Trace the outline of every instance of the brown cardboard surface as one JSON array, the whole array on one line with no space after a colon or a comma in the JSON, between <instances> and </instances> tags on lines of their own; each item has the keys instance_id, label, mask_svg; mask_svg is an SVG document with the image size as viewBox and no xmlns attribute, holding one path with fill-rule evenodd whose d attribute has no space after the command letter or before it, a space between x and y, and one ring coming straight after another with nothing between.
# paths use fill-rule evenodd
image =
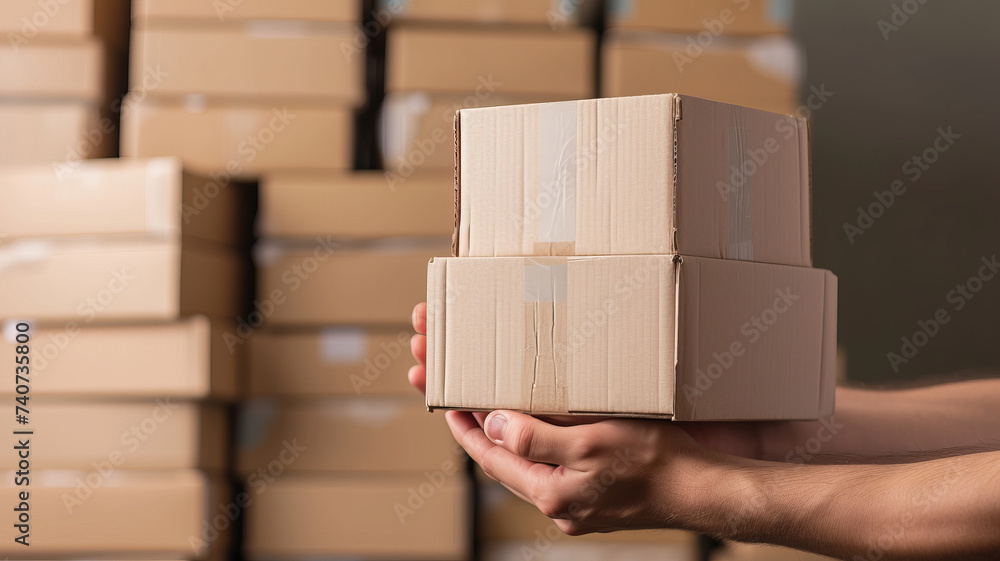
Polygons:
<instances>
[{"instance_id":1,"label":"brown cardboard surface","mask_svg":"<svg viewBox=\"0 0 1000 561\"><path fill-rule=\"evenodd\" d=\"M354 32L348 25L334 23L269 21L207 26L168 24L151 24L133 28L131 60L131 88L133 92L143 91L155 96L201 94L211 98L275 99L285 103L297 99L356 106L364 103L365 93L363 57L345 57L342 51L344 44L353 44ZM145 69L154 69L161 78L147 90L142 86L146 80Z\"/></svg>"},{"instance_id":2,"label":"brown cardboard surface","mask_svg":"<svg viewBox=\"0 0 1000 561\"><path fill-rule=\"evenodd\" d=\"M224 469L227 463L228 419L222 406L194 404L163 397L148 401L110 402L69 402L36 397L30 401L30 427L35 433L30 439L31 470L100 469L119 469L124 470L198 468L215 471ZM15 422L15 404L12 398L2 408L8 433L26 428ZM19 457L15 454L8 454L0 460L0 469L16 471Z\"/></svg>"},{"instance_id":3,"label":"brown cardboard surface","mask_svg":"<svg viewBox=\"0 0 1000 561\"><path fill-rule=\"evenodd\" d=\"M0 103L0 129L6 132L0 136L0 164L46 163L51 166L52 162L63 162L83 157L101 157L107 155L106 135L99 130L99 110L95 105L80 101L24 101Z\"/></svg>"},{"instance_id":4,"label":"brown cardboard surface","mask_svg":"<svg viewBox=\"0 0 1000 561\"><path fill-rule=\"evenodd\" d=\"M672 91L708 99L785 114L795 113L800 106L797 100L801 76L801 55L794 42L783 36L759 38L717 38L706 47L690 47L691 36L635 32L610 33L602 44L602 75L601 94L606 97L646 95Z\"/></svg>"},{"instance_id":5,"label":"brown cardboard surface","mask_svg":"<svg viewBox=\"0 0 1000 561\"><path fill-rule=\"evenodd\" d=\"M25 45L14 46L8 41L0 42L0 99L32 99L78 100L99 103L103 97L103 51L99 41L92 39L82 39L46 42L37 38Z\"/></svg>"},{"instance_id":6,"label":"brown cardboard surface","mask_svg":"<svg viewBox=\"0 0 1000 561\"><path fill-rule=\"evenodd\" d=\"M294 459L283 467L287 471L342 471L368 474L403 472L437 471L446 462L459 463L461 452L442 416L429 414L417 392L413 391L410 396L374 396L330 398L319 400L289 402L261 399L244 402L240 412L237 470L245 476L268 471L270 465L289 446L301 449Z\"/></svg>"},{"instance_id":7,"label":"brown cardboard surface","mask_svg":"<svg viewBox=\"0 0 1000 561\"><path fill-rule=\"evenodd\" d=\"M416 363L410 354L410 341L413 331L411 327L368 329L356 327L327 328L315 331L282 333L262 332L252 335L248 345L248 393L254 396L309 397L336 395L401 395L412 396L414 391L407 379L408 369Z\"/></svg>"},{"instance_id":8,"label":"brown cardboard surface","mask_svg":"<svg viewBox=\"0 0 1000 561\"><path fill-rule=\"evenodd\" d=\"M6 0L0 4L0 31L11 45L26 45L38 39L43 41L54 40L80 39L92 36L100 37L107 49L121 53L127 36L128 20L128 0L62 0L52 3L44 3L37 0Z\"/></svg>"},{"instance_id":9,"label":"brown cardboard surface","mask_svg":"<svg viewBox=\"0 0 1000 561\"><path fill-rule=\"evenodd\" d=\"M573 26L588 21L596 13L597 3L590 0L576 0L569 2L554 2L550 0L426 0L397 2L393 0L382 0L377 7L391 15L393 21L404 21L470 23L544 25L552 27Z\"/></svg>"},{"instance_id":10,"label":"brown cardboard surface","mask_svg":"<svg viewBox=\"0 0 1000 561\"><path fill-rule=\"evenodd\" d=\"M34 376L31 382L32 395L58 398L85 399L114 398L154 399L158 398L230 400L236 397L238 386L239 356L228 348L226 334L234 332L234 326L221 323L213 326L207 318L198 316L167 324L108 326L89 325L84 315L67 323L31 327L31 360ZM8 337L0 347L0 358L14 364L15 347ZM13 395L14 386L0 387L0 395ZM243 350L238 346L232 346L237 353Z\"/></svg>"},{"instance_id":11,"label":"brown cardboard surface","mask_svg":"<svg viewBox=\"0 0 1000 561\"><path fill-rule=\"evenodd\" d=\"M169 320L192 314L206 314L218 317L236 317L242 310L245 268L235 251L208 243L198 244L153 237L108 237L99 238L75 237L18 240L0 245L0 319L31 319L44 322L75 321L80 323Z\"/></svg>"},{"instance_id":12,"label":"brown cardboard surface","mask_svg":"<svg viewBox=\"0 0 1000 561\"><path fill-rule=\"evenodd\" d=\"M331 170L349 169L352 165L353 151L353 113L349 109L331 105L260 104L230 104L214 103L202 105L196 100L188 103L152 101L130 93L125 102L130 109L123 115L121 148L123 157L175 156L180 158L187 169L205 174L213 173L252 179L263 172L286 169Z\"/></svg>"},{"instance_id":13,"label":"brown cardboard surface","mask_svg":"<svg viewBox=\"0 0 1000 561\"><path fill-rule=\"evenodd\" d=\"M245 224L248 187L184 173L179 160L170 158L151 159L114 159L85 161L61 166L43 164L0 167L0 231L7 239L50 236L120 234L166 236L189 236L234 245L244 242L249 233Z\"/></svg>"},{"instance_id":14,"label":"brown cardboard surface","mask_svg":"<svg viewBox=\"0 0 1000 561\"><path fill-rule=\"evenodd\" d=\"M427 405L431 408L488 409L505 408L538 413L586 413L669 418L676 420L746 420L813 419L832 413L835 378L836 278L829 271L729 260L654 255L544 258L434 258L428 269Z\"/></svg>"},{"instance_id":15,"label":"brown cardboard surface","mask_svg":"<svg viewBox=\"0 0 1000 561\"><path fill-rule=\"evenodd\" d=\"M245 556L251 560L339 556L346 557L459 560L469 558L471 538L471 518L468 486L461 466L452 466L458 472L374 477L310 477L286 475L266 486L266 491L254 497L254 504L248 508L245 531ZM251 480L247 482L250 494L256 488Z\"/></svg>"},{"instance_id":16,"label":"brown cardboard surface","mask_svg":"<svg viewBox=\"0 0 1000 561\"><path fill-rule=\"evenodd\" d=\"M409 92L418 91L469 95L493 90L505 94L529 94L561 99L593 97L595 64L593 53L596 38L590 30L577 29L554 33L549 29L536 30L524 29L504 30L492 28L466 29L403 26L387 31L386 92Z\"/></svg>"},{"instance_id":17,"label":"brown cardboard surface","mask_svg":"<svg viewBox=\"0 0 1000 561\"><path fill-rule=\"evenodd\" d=\"M295 20L345 22L353 22L360 21L362 11L358 0L283 0L279 3L269 0L238 0L218 2L205 2L201 0L133 0L133 18L137 20L179 20L183 21L200 20L206 23L241 20Z\"/></svg>"},{"instance_id":18,"label":"brown cardboard surface","mask_svg":"<svg viewBox=\"0 0 1000 561\"><path fill-rule=\"evenodd\" d=\"M30 490L30 556L36 558L116 557L135 556L139 558L174 557L200 559L210 555L209 547L202 545L193 549L190 538L201 538L204 521L217 514L218 490L203 473L193 470L137 471L119 470L104 474L95 471L32 471ZM5 524L0 535L0 554L25 556L25 547L13 541L18 532L11 524ZM6 472L2 476L3 508L9 513L19 502L15 493L26 488L14 486L14 472ZM211 549L225 549L229 533L224 532L211 545Z\"/></svg>"},{"instance_id":19,"label":"brown cardboard surface","mask_svg":"<svg viewBox=\"0 0 1000 561\"><path fill-rule=\"evenodd\" d=\"M399 237L450 236L454 226L454 173L420 174L404 177L377 171L348 173L311 173L281 172L264 175L260 185L260 209L258 215L258 234L265 237L297 238L330 235L335 237L369 239Z\"/></svg>"},{"instance_id":20,"label":"brown cardboard surface","mask_svg":"<svg viewBox=\"0 0 1000 561\"><path fill-rule=\"evenodd\" d=\"M750 0L746 1L720 0L630 0L626 2L611 2L607 4L607 26L611 27L697 34L705 32L715 35L763 35L788 32L791 21L793 3L786 0Z\"/></svg>"},{"instance_id":21,"label":"brown cardboard surface","mask_svg":"<svg viewBox=\"0 0 1000 561\"><path fill-rule=\"evenodd\" d=\"M660 95L462 110L457 114L459 214L455 237L458 256L659 254L672 253L809 266L811 262L807 128L803 119L708 101L684 95Z\"/></svg>"},{"instance_id":22,"label":"brown cardboard surface","mask_svg":"<svg viewBox=\"0 0 1000 561\"><path fill-rule=\"evenodd\" d=\"M257 247L257 301L274 303L273 310L266 319L268 325L293 327L336 325L396 325L410 321L413 307L425 298L426 263L431 257L448 253L448 242L434 240L363 245L338 245L335 240L320 238L310 242L288 243L265 241Z\"/></svg>"}]
</instances>

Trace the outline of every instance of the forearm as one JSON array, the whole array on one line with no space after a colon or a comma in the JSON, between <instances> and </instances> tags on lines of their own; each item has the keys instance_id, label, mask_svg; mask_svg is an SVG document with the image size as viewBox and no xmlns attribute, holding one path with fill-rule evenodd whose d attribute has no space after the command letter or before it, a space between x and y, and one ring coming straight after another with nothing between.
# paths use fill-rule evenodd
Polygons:
<instances>
[{"instance_id":1,"label":"forearm","mask_svg":"<svg viewBox=\"0 0 1000 561\"><path fill-rule=\"evenodd\" d=\"M932 559L996 559L1000 554L1000 451L954 457L919 463L894 465L806 466L767 462L718 463L715 467L701 470L703 480L691 492L697 497L690 529L739 541L774 543L853 560Z\"/></svg>"},{"instance_id":2,"label":"forearm","mask_svg":"<svg viewBox=\"0 0 1000 561\"><path fill-rule=\"evenodd\" d=\"M822 422L801 422L767 425L762 429L763 459L775 461L809 462L815 457L834 455L876 456L902 452L914 452L982 446L1000 448L1000 415L996 414L996 404L1000 402L1000 378L953 383L917 389L887 391L838 388L835 416Z\"/></svg>"}]
</instances>

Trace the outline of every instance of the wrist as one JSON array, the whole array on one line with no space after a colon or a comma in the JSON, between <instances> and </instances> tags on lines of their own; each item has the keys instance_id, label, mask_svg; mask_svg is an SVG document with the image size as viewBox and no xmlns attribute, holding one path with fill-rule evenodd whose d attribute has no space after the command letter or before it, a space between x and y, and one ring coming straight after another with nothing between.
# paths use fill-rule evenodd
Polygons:
<instances>
[{"instance_id":1,"label":"wrist","mask_svg":"<svg viewBox=\"0 0 1000 561\"><path fill-rule=\"evenodd\" d=\"M706 453L677 459L673 472L665 486L670 491L666 503L677 516L674 527L710 535L730 537L740 532L741 527L758 517L764 507L759 478L755 466L761 462L713 452Z\"/></svg>"}]
</instances>

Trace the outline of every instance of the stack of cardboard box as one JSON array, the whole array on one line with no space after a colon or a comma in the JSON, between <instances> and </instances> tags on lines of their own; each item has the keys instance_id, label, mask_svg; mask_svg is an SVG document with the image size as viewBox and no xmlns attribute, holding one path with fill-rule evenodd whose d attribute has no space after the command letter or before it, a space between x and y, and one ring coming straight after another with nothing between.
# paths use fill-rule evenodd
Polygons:
<instances>
[{"instance_id":1,"label":"stack of cardboard box","mask_svg":"<svg viewBox=\"0 0 1000 561\"><path fill-rule=\"evenodd\" d=\"M355 1L293 0L276 3L263 0L217 1L136 0L133 4L130 88L123 117L122 152L124 156L179 156L189 168L224 177L255 177L265 171L287 169L348 169L352 167L354 110L365 102L365 58L357 53L357 24L362 10Z\"/></svg>"},{"instance_id":2,"label":"stack of cardboard box","mask_svg":"<svg viewBox=\"0 0 1000 561\"><path fill-rule=\"evenodd\" d=\"M792 0L630 0L608 2L606 16L607 31L602 44L602 95L608 97L654 94L673 91L719 101L781 113L794 113L798 105L798 93L802 72L802 55L795 43L787 37L793 8Z\"/></svg>"},{"instance_id":3,"label":"stack of cardboard box","mask_svg":"<svg viewBox=\"0 0 1000 561\"><path fill-rule=\"evenodd\" d=\"M117 121L111 110L111 102L124 82L127 38L127 0L8 0L0 4L0 33L5 39L0 45L0 130L5 131L0 140L0 163L69 162L114 154L117 143Z\"/></svg>"},{"instance_id":4,"label":"stack of cardboard box","mask_svg":"<svg viewBox=\"0 0 1000 561\"><path fill-rule=\"evenodd\" d=\"M4 426L16 435L21 451L3 455L2 469L23 474L3 478L4 494L28 505L21 527L6 523L0 552L12 556L25 554L14 538L26 535L34 556L122 556L203 559L226 555L233 513L226 480L229 445L227 405L238 395L239 354L226 341L235 334L231 319L243 311L247 269L237 250L250 234L243 190L236 186L220 187L211 180L184 173L177 159L95 160L80 163L72 172L62 175L47 164L0 167L0 217L4 236L0 244L0 320L5 321L0 357L7 365L24 364L23 377L2 386Z\"/></svg>"},{"instance_id":5,"label":"stack of cardboard box","mask_svg":"<svg viewBox=\"0 0 1000 561\"><path fill-rule=\"evenodd\" d=\"M408 324L412 307L424 297L427 259L449 248L454 193L450 183L413 178L392 190L380 171L344 174L274 173L261 179L259 224L261 239L255 251L259 282L250 328L264 327L247 339L250 350L250 399L243 405L238 440L240 472L259 499L249 510L244 551L248 559L278 560L311 557L466 559L471 545L471 498L464 461L441 416L428 415L418 394L407 382L412 329Z\"/></svg>"}]
</instances>

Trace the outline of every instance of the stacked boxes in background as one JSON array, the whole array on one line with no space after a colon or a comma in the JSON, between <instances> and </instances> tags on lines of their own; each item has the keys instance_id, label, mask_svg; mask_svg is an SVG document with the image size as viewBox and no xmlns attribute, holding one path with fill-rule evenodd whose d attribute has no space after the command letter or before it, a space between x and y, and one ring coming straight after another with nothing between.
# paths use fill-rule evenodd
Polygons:
<instances>
[{"instance_id":1,"label":"stacked boxes in background","mask_svg":"<svg viewBox=\"0 0 1000 561\"><path fill-rule=\"evenodd\" d=\"M117 142L117 115L112 112L113 102L124 83L127 52L128 0L8 0L0 4L0 33L5 39L0 45L0 130L5 131L0 141L0 163L69 162L115 154Z\"/></svg>"},{"instance_id":2,"label":"stacked boxes in background","mask_svg":"<svg viewBox=\"0 0 1000 561\"><path fill-rule=\"evenodd\" d=\"M353 27L362 11L356 2L299 0L277 3L258 1L232 2L178 2L171 0L134 0L128 112L123 116L122 149L123 156L179 156L189 168L226 177L255 177L265 171L292 169L330 170L349 169L353 166L354 111L365 102L364 57L351 54L355 39Z\"/></svg>"},{"instance_id":3,"label":"stacked boxes in background","mask_svg":"<svg viewBox=\"0 0 1000 561\"><path fill-rule=\"evenodd\" d=\"M793 2L788 0L612 0L607 3L606 24L608 28L602 43L602 96L612 97L655 94L673 91L698 97L786 114L796 112L803 64L800 49L787 35L793 10Z\"/></svg>"},{"instance_id":4,"label":"stacked boxes in background","mask_svg":"<svg viewBox=\"0 0 1000 561\"><path fill-rule=\"evenodd\" d=\"M245 547L247 559L276 560L312 557L468 559L471 541L471 501L465 463L441 416L428 414L418 394L407 383L412 329L407 323L413 306L424 297L427 259L449 250L454 191L450 183L413 178L392 190L381 171L342 174L280 172L263 176L260 189L259 242L254 254L258 268L257 317L266 327L250 338L250 398L243 406L238 439L239 467L250 490L260 489L260 497L248 512Z\"/></svg>"},{"instance_id":5,"label":"stacked boxes in background","mask_svg":"<svg viewBox=\"0 0 1000 561\"><path fill-rule=\"evenodd\" d=\"M87 161L64 176L47 164L0 167L0 218L5 234L0 250L0 311L6 342L0 353L9 364L19 356L18 337L30 324L29 359L22 387L5 386L4 425L11 431L28 428L34 433L24 436L31 486L16 486L13 474L2 481L10 494L30 490L30 540L34 554L56 558L70 555L205 558L227 554L229 522L216 527L214 517L229 503L227 473L229 452L228 405L238 396L239 356L225 341L235 332L231 319L242 312L248 271L240 252L250 234L244 189L234 185L221 189L210 180L185 173L175 159ZM20 530L7 524L0 552L13 556L23 553L13 539ZM26 469L13 454L3 459L4 470ZM20 425L14 414L24 414L27 422ZM14 392L27 397L16 405Z\"/></svg>"}]
</instances>

